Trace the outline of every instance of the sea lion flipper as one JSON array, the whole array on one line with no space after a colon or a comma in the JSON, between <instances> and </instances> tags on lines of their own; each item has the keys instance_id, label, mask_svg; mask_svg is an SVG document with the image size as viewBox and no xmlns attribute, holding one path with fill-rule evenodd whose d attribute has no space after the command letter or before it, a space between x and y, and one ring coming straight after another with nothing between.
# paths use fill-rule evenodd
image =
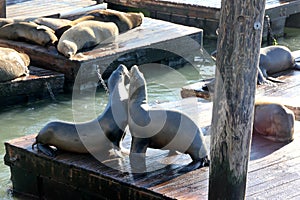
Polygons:
<instances>
[{"instance_id":1,"label":"sea lion flipper","mask_svg":"<svg viewBox=\"0 0 300 200\"><path fill-rule=\"evenodd\" d=\"M199 160L195 160L190 163L186 166L182 168L177 172L181 173L186 173L203 167L208 167L210 165L210 161L207 156Z\"/></svg>"},{"instance_id":2,"label":"sea lion flipper","mask_svg":"<svg viewBox=\"0 0 300 200\"><path fill-rule=\"evenodd\" d=\"M38 151L39 151L46 155L51 157L55 157L56 155L55 150L53 150L50 146L45 144L38 143L36 144L37 146Z\"/></svg>"},{"instance_id":3,"label":"sea lion flipper","mask_svg":"<svg viewBox=\"0 0 300 200\"><path fill-rule=\"evenodd\" d=\"M294 69L299 70L300 70L300 59L299 61L295 61Z\"/></svg>"},{"instance_id":4,"label":"sea lion flipper","mask_svg":"<svg viewBox=\"0 0 300 200\"><path fill-rule=\"evenodd\" d=\"M272 78L266 75L265 76L266 72L265 73L260 69L262 68L258 68L258 72L257 83L259 85L268 85L275 86L275 84L271 82L273 82L281 82L279 80L277 81L276 80L275 78Z\"/></svg>"}]
</instances>

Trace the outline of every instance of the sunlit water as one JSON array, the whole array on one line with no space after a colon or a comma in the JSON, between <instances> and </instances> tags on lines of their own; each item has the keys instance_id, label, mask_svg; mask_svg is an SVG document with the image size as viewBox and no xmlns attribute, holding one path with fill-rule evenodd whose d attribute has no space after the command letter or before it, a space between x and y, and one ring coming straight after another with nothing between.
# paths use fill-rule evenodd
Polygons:
<instances>
[{"instance_id":1,"label":"sunlit water","mask_svg":"<svg viewBox=\"0 0 300 200\"><path fill-rule=\"evenodd\" d=\"M50 100L45 100L36 102L29 104L11 107L0 110L0 141L1 145L0 152L0 199L16 199L8 192L11 187L10 174L9 167L4 165L3 158L5 153L4 142L9 140L15 138L30 134L36 133L49 121L55 120L74 121L74 111L72 108L72 95L61 95L56 96L57 102ZM175 70L167 67L155 66L150 69L145 67L143 70L148 86L148 93L149 101L153 103L180 100L180 89L182 86L196 82L200 80L212 77L214 72L214 63L199 53L199 57L196 57L193 63L189 64L182 68ZM81 113L88 119L93 117L101 113L106 105L108 98L107 94L103 91L98 91L94 96L88 97L82 101L81 105L86 112ZM287 45L290 49L295 50L300 49L300 31L297 29L288 29L288 37L278 40L279 44ZM205 45L205 49L211 52L216 46L215 41L211 41ZM87 101L94 101L94 106L90 107Z\"/></svg>"}]
</instances>

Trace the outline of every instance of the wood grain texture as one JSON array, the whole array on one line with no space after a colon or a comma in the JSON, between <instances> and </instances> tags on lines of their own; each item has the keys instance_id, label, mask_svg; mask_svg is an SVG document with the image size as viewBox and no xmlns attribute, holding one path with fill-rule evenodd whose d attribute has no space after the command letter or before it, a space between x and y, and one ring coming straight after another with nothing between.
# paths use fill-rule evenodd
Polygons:
<instances>
[{"instance_id":1,"label":"wood grain texture","mask_svg":"<svg viewBox=\"0 0 300 200\"><path fill-rule=\"evenodd\" d=\"M263 22L265 6L265 0L228 1L222 1L217 50L215 81L216 79L215 92L213 100L213 111L211 131L211 151L210 155L211 161L210 165L209 186L209 199L244 199L246 186L250 144L252 134L253 118L253 113L255 97L257 67L259 60L259 54L263 28ZM257 24L257 29L254 25Z\"/></svg>"}]
</instances>

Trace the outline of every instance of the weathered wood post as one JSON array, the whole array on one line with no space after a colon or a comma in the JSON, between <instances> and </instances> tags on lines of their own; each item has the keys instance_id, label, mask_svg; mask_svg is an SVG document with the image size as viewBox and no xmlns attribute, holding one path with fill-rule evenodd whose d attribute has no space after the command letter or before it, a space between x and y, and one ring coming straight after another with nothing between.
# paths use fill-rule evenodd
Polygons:
<instances>
[{"instance_id":1,"label":"weathered wood post","mask_svg":"<svg viewBox=\"0 0 300 200\"><path fill-rule=\"evenodd\" d=\"M0 16L1 18L5 18L6 16L6 0L0 0Z\"/></svg>"},{"instance_id":2,"label":"weathered wood post","mask_svg":"<svg viewBox=\"0 0 300 200\"><path fill-rule=\"evenodd\" d=\"M263 20L265 8L265 0L222 0L218 40L216 68L216 78L215 93L213 101L213 115L211 133L211 161L209 179L209 199L244 199L245 195L249 155L250 151L250 144L252 133L253 114L255 97L257 70L261 40L262 36Z\"/></svg>"}]
</instances>

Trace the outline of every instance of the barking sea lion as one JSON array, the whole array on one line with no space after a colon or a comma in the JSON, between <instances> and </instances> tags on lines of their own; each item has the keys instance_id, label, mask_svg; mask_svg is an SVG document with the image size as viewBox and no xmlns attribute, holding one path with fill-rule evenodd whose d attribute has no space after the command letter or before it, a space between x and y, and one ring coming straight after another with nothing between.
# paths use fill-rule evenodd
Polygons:
<instances>
[{"instance_id":1,"label":"barking sea lion","mask_svg":"<svg viewBox=\"0 0 300 200\"><path fill-rule=\"evenodd\" d=\"M147 102L146 83L143 75L139 70L137 66L133 66L131 70L131 75L129 91L128 110L129 115L128 118L128 123L132 138L130 154L131 161L136 161L136 158L144 156L148 147L153 148L160 149L173 150L188 154L190 155L193 161L188 166L188 171L209 165L207 150L205 146L203 135L199 127L186 115L178 111L154 109L150 109ZM132 165L140 164L138 163L133 163Z\"/></svg>"},{"instance_id":2,"label":"barking sea lion","mask_svg":"<svg viewBox=\"0 0 300 200\"><path fill-rule=\"evenodd\" d=\"M38 149L48 156L55 156L54 150L48 146L50 145L54 146L58 149L78 153L103 153L115 147L120 148L122 140L125 134L125 129L127 125L127 115L128 93L126 86L129 82L129 74L127 68L121 64L111 75L108 81L108 85L110 93L109 97L109 101L103 113L97 118L89 122L77 124L59 121L49 123L43 128L40 131L36 137L36 141L33 145L37 145Z\"/></svg>"}]
</instances>

